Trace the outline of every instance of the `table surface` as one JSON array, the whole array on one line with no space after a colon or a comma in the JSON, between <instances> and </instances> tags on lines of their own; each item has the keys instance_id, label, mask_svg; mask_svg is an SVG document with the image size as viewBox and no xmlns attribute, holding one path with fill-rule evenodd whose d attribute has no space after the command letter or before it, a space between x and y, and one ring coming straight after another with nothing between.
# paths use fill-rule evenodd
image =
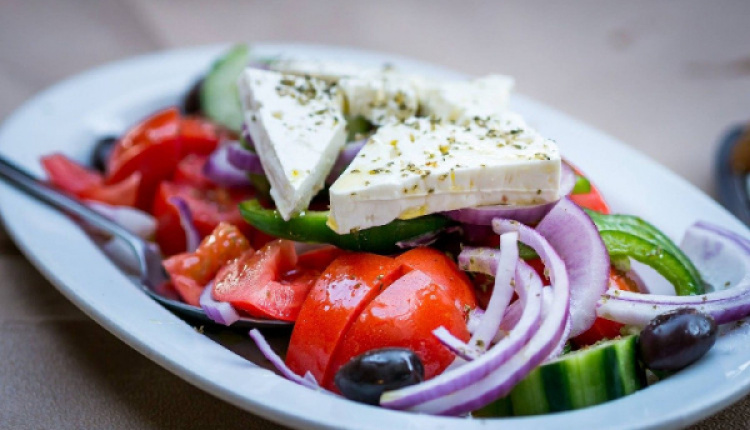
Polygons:
<instances>
[{"instance_id":1,"label":"table surface","mask_svg":"<svg viewBox=\"0 0 750 430\"><path fill-rule=\"evenodd\" d=\"M615 2L611 1L548 2L416 1L339 1L309 2L118 0L0 0L0 121L45 86L94 66L138 54L177 47L229 41L286 41L341 45L398 53L474 74L497 72L515 75L519 91L582 120L651 156L708 193L714 196L713 161L719 138L730 126L750 120L750 1ZM278 429L282 428L203 393L129 348L74 307L25 259L0 226L0 382L0 428L224 428ZM750 426L750 396L698 425L694 429L730 429Z\"/></svg>"}]
</instances>

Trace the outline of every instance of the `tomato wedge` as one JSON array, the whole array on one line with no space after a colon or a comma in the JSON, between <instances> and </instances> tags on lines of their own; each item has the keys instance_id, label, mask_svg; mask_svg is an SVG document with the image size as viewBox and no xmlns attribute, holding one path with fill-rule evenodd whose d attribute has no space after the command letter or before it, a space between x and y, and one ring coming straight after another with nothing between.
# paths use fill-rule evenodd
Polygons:
<instances>
[{"instance_id":1,"label":"tomato wedge","mask_svg":"<svg viewBox=\"0 0 750 430\"><path fill-rule=\"evenodd\" d=\"M574 194L570 194L569 198L574 202L580 206L591 210L606 214L610 214L610 208L596 186L590 180L590 189L588 193ZM586 177L580 170L573 166L571 166L577 175Z\"/></svg>"},{"instance_id":2,"label":"tomato wedge","mask_svg":"<svg viewBox=\"0 0 750 430\"><path fill-rule=\"evenodd\" d=\"M331 378L340 367L354 357L370 350L387 347L401 347L411 349L419 356L425 367L425 378L429 379L439 374L455 359L455 355L433 335L432 331L442 326L463 341L468 341L470 337L466 324L464 311L456 307L456 297L445 293L445 288L435 283L431 277L418 270L413 270L396 281L373 300L369 304L355 320L341 341L340 347L331 360L330 372ZM333 385L329 379L323 379L324 387L331 389Z\"/></svg>"},{"instance_id":3,"label":"tomato wedge","mask_svg":"<svg viewBox=\"0 0 750 430\"><path fill-rule=\"evenodd\" d=\"M246 251L252 249L248 241L238 228L228 223L220 223L209 236L203 240L195 252L178 254L163 261L164 267L169 274L176 289L187 304L198 305L197 299L205 286L216 275L220 268Z\"/></svg>"},{"instance_id":4,"label":"tomato wedge","mask_svg":"<svg viewBox=\"0 0 750 430\"><path fill-rule=\"evenodd\" d=\"M149 117L128 131L114 146L107 167L107 183L115 183L136 172L140 172L142 179L139 186L136 207L150 211L157 188L162 181L172 178L179 161L188 154L209 155L216 147L220 139L217 129L213 124L198 118L182 118L177 108L168 108Z\"/></svg>"},{"instance_id":5,"label":"tomato wedge","mask_svg":"<svg viewBox=\"0 0 750 430\"><path fill-rule=\"evenodd\" d=\"M317 279L319 272L310 270L296 270L297 257L293 241L278 240L268 244L257 252L247 251L221 269L217 275L214 283L213 296L216 300L228 302L236 308L246 312L253 317L289 321L295 321L305 298Z\"/></svg>"},{"instance_id":6,"label":"tomato wedge","mask_svg":"<svg viewBox=\"0 0 750 430\"><path fill-rule=\"evenodd\" d=\"M345 332L364 307L381 291L402 275L402 266L392 258L373 254L361 253L346 253L334 260L321 275L304 302L291 337L285 362L295 372L303 376L308 370L319 381L331 381L330 361Z\"/></svg>"},{"instance_id":7,"label":"tomato wedge","mask_svg":"<svg viewBox=\"0 0 750 430\"><path fill-rule=\"evenodd\" d=\"M456 264L444 253L435 249L426 247L419 247L408 251L396 257L396 261L409 268L409 270L418 270L426 274L436 284L442 287L448 295L458 300L457 305L461 310L465 312L476 307L476 298L474 292L473 284L465 273L458 268Z\"/></svg>"},{"instance_id":8,"label":"tomato wedge","mask_svg":"<svg viewBox=\"0 0 750 430\"><path fill-rule=\"evenodd\" d=\"M253 190L229 190L219 187L197 187L186 183L178 184L173 182L165 181L160 184L153 205L153 214L157 221L156 240L164 255L171 255L185 251L186 247L185 233L180 222L179 212L175 206L170 203L170 197L179 197L186 202L191 212L195 226L201 237L205 237L213 231L219 223L224 222L237 226L254 247L258 247L264 243L257 243L254 239L254 229L246 223L240 214L238 207L240 202L252 197Z\"/></svg>"},{"instance_id":9,"label":"tomato wedge","mask_svg":"<svg viewBox=\"0 0 750 430\"><path fill-rule=\"evenodd\" d=\"M132 206L136 202L137 192L141 178L140 173L135 172L118 183L105 185L103 176L97 172L87 169L76 162L61 154L57 153L42 157L41 162L49 178L50 183L57 188L82 200L92 200L113 205Z\"/></svg>"}]
</instances>

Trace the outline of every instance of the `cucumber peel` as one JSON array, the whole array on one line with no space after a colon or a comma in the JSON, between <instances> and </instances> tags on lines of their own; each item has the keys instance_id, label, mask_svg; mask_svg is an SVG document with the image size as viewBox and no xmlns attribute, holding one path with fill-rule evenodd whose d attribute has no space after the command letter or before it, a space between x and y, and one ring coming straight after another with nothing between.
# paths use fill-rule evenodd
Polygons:
<instances>
[{"instance_id":1,"label":"cucumber peel","mask_svg":"<svg viewBox=\"0 0 750 430\"><path fill-rule=\"evenodd\" d=\"M506 396L491 403L473 413L474 417L497 417L541 414L579 409L613 400L630 394L645 386L645 371L638 359L637 336L632 335L627 337L601 342L594 345L562 356L535 369Z\"/></svg>"},{"instance_id":2,"label":"cucumber peel","mask_svg":"<svg viewBox=\"0 0 750 430\"><path fill-rule=\"evenodd\" d=\"M243 112L237 86L237 81L241 73L250 62L250 48L244 43L233 47L219 58L215 62L206 76L202 85L200 95L201 108L205 115L213 121L218 123L239 134L243 123Z\"/></svg>"}]
</instances>

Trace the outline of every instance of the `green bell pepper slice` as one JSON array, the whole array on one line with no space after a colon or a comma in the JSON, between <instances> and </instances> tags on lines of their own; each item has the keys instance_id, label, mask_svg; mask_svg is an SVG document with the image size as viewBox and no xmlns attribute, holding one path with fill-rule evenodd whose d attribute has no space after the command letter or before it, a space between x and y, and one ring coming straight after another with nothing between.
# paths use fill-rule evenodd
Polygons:
<instances>
[{"instance_id":1,"label":"green bell pepper slice","mask_svg":"<svg viewBox=\"0 0 750 430\"><path fill-rule=\"evenodd\" d=\"M267 234L277 237L301 242L320 243L327 243L347 250L385 254L394 253L401 249L397 247L396 242L408 240L442 229L450 225L453 221L438 215L429 215L407 220L395 220L388 224L342 235L335 232L326 225L329 211L305 211L285 222L277 210L263 208L256 198L243 202L239 206L240 212L245 220L254 227Z\"/></svg>"},{"instance_id":2,"label":"green bell pepper slice","mask_svg":"<svg viewBox=\"0 0 750 430\"><path fill-rule=\"evenodd\" d=\"M656 227L636 216L615 214L607 215L592 211L585 210L600 231L614 231L626 233L640 238L652 244L658 250L653 252L665 251L675 259L685 269L680 271L688 274L683 280L677 280L681 285L672 282L676 289L677 294L684 295L703 294L705 290L704 283L698 270L691 261L673 241ZM638 261L642 261L634 255L627 255ZM661 271L657 271L666 277Z\"/></svg>"}]
</instances>

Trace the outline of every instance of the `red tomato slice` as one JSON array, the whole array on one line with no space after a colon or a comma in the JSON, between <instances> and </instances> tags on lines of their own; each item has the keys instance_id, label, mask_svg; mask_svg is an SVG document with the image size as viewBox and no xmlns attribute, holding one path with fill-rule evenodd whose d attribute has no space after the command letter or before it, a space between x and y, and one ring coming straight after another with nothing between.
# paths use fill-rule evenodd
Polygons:
<instances>
[{"instance_id":1,"label":"red tomato slice","mask_svg":"<svg viewBox=\"0 0 750 430\"><path fill-rule=\"evenodd\" d=\"M252 249L248 241L238 228L228 223L220 223L209 236L205 237L195 252L178 254L164 260L163 264L172 279L178 276L188 277L204 287L214 277L222 266L241 255L246 251Z\"/></svg>"},{"instance_id":2,"label":"red tomato slice","mask_svg":"<svg viewBox=\"0 0 750 430\"><path fill-rule=\"evenodd\" d=\"M402 274L401 265L391 258L374 254L358 253L345 253L333 261L321 275L306 299L301 309L291 337L286 357L286 363L295 372L302 375L309 371L319 382L331 379L330 360L347 329L360 312L382 289L387 287Z\"/></svg>"},{"instance_id":3,"label":"red tomato slice","mask_svg":"<svg viewBox=\"0 0 750 430\"><path fill-rule=\"evenodd\" d=\"M461 340L467 341L471 338L466 325L464 312L456 307L454 295L446 294L445 289L434 282L430 276L418 270L413 270L396 281L369 303L352 325L344 336L337 351L331 361L329 379L324 379L323 384L325 388L333 389L332 378L340 367L354 357L370 350L387 347L401 347L411 349L419 356L425 367L425 378L429 379L440 373L455 359L455 355L443 345L431 332L442 325Z\"/></svg>"},{"instance_id":4,"label":"red tomato slice","mask_svg":"<svg viewBox=\"0 0 750 430\"><path fill-rule=\"evenodd\" d=\"M188 154L208 155L217 147L220 138L215 125L199 118L182 118L177 108L168 108L153 115L129 130L117 143L112 151L107 168L107 181L111 183L119 181L135 172L141 172L142 178L138 192L137 207L150 211L157 188L161 181L171 179L180 160Z\"/></svg>"},{"instance_id":5,"label":"red tomato slice","mask_svg":"<svg viewBox=\"0 0 750 430\"><path fill-rule=\"evenodd\" d=\"M590 329L571 340L579 347L590 345L604 339L611 339L620 336L623 324L603 318L598 317ZM610 275L609 286L623 290L637 292L638 290L637 285L623 273L615 268L611 268Z\"/></svg>"},{"instance_id":6,"label":"red tomato slice","mask_svg":"<svg viewBox=\"0 0 750 430\"><path fill-rule=\"evenodd\" d=\"M199 301L200 296L205 288L205 284L201 284L192 278L180 275L175 275L171 277L172 285L185 303L195 306L200 306Z\"/></svg>"},{"instance_id":7,"label":"red tomato slice","mask_svg":"<svg viewBox=\"0 0 750 430\"><path fill-rule=\"evenodd\" d=\"M248 251L222 268L216 276L213 293L214 298L220 301L225 301L255 317L289 321L295 321L305 298L317 278L317 272L295 270L297 259L293 241L278 240L270 243L257 252Z\"/></svg>"},{"instance_id":8,"label":"red tomato slice","mask_svg":"<svg viewBox=\"0 0 750 430\"><path fill-rule=\"evenodd\" d=\"M137 172L125 178L120 182L109 185L104 185L104 180L101 174L90 170L61 154L53 154L41 158L41 162L49 177L50 183L57 188L78 198L86 200L93 200L113 205L119 205L132 206L136 200L137 190L142 177Z\"/></svg>"},{"instance_id":9,"label":"red tomato slice","mask_svg":"<svg viewBox=\"0 0 750 430\"><path fill-rule=\"evenodd\" d=\"M413 270L421 271L430 277L434 283L444 288L446 293L457 300L457 305L461 310L465 312L476 307L476 299L473 286L470 280L466 274L458 268L456 264L444 253L435 249L426 247L418 247L396 257L396 261Z\"/></svg>"},{"instance_id":10,"label":"red tomato slice","mask_svg":"<svg viewBox=\"0 0 750 430\"><path fill-rule=\"evenodd\" d=\"M212 232L221 221L237 226L253 245L258 246L253 239L254 229L243 220L238 208L239 203L253 196L253 190L229 190L219 187L201 188L185 184L178 184L165 181L160 184L153 206L153 214L157 220L156 239L164 255L171 255L185 251L186 247L185 233L181 225L178 211L168 200L174 196L184 199L187 203L193 216L194 223L201 237L205 237Z\"/></svg>"},{"instance_id":11,"label":"red tomato slice","mask_svg":"<svg viewBox=\"0 0 750 430\"><path fill-rule=\"evenodd\" d=\"M175 108L170 108L157 113L140 123L130 130L117 142L112 151L107 168L107 183L113 183L118 182L135 172L141 172L142 178L138 192L137 207L148 212L153 201L153 197L160 182L171 177L182 154L178 136L180 120L179 111Z\"/></svg>"},{"instance_id":12,"label":"red tomato slice","mask_svg":"<svg viewBox=\"0 0 750 430\"><path fill-rule=\"evenodd\" d=\"M195 154L189 154L178 163L172 181L179 184L184 184L191 185L198 188L204 188L217 187L214 183L203 174L203 169L209 157Z\"/></svg>"},{"instance_id":13,"label":"red tomato slice","mask_svg":"<svg viewBox=\"0 0 750 430\"><path fill-rule=\"evenodd\" d=\"M297 265L302 268L315 269L322 272L338 257L346 252L334 246L325 246L320 248L306 252L300 255L299 256Z\"/></svg>"}]
</instances>

